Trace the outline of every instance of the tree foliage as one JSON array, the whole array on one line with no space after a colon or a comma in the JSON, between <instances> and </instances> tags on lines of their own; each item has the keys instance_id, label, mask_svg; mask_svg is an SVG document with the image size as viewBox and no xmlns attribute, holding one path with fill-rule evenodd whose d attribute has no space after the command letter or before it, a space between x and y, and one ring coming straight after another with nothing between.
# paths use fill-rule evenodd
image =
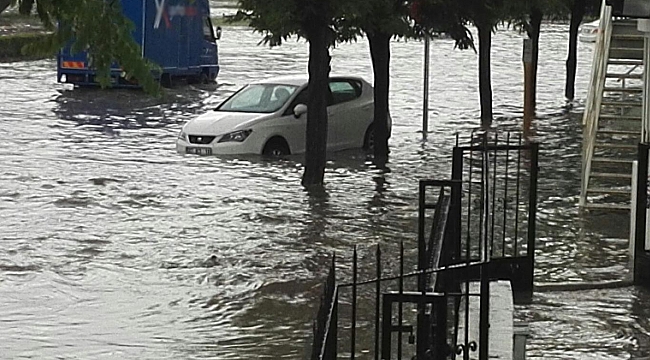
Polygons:
<instances>
[{"instance_id":1,"label":"tree foliage","mask_svg":"<svg viewBox=\"0 0 650 360\"><path fill-rule=\"evenodd\" d=\"M309 41L308 30L315 23L311 23L316 19L322 19L329 31L329 45L333 46L338 42L342 42L354 39L359 35L359 31L349 32L349 27L343 26L343 14L349 14L354 12L356 1L340 0L329 0L325 1L313 0L276 0L272 1L264 0L239 0L239 10L235 15L229 16L228 20L234 22L247 21L252 28L263 35L262 43L272 46L278 46L293 36Z\"/></svg>"},{"instance_id":2,"label":"tree foliage","mask_svg":"<svg viewBox=\"0 0 650 360\"><path fill-rule=\"evenodd\" d=\"M50 55L55 53L65 45L70 43L72 52L87 51L89 65L97 71L96 80L104 87L110 85L110 71L111 65L118 63L127 78L134 78L143 86L144 90L152 94L157 94L159 90L159 85L152 76L152 71L158 70L156 65L142 58L140 47L132 37L133 23L122 14L120 0L36 0L36 11L43 24L52 33L39 41L27 47L25 51L37 54ZM13 5L21 6L31 0L14 0Z\"/></svg>"},{"instance_id":3,"label":"tree foliage","mask_svg":"<svg viewBox=\"0 0 650 360\"><path fill-rule=\"evenodd\" d=\"M341 19L346 12L350 3L346 0L277 0L273 1L263 0L239 0L240 9L231 20L236 21L247 20L256 31L263 34L262 42L273 46L280 45L290 37L295 36L306 39L309 43L309 60L308 64L309 82L308 87L309 93L306 135L305 170L301 183L308 188L323 185L326 162L327 126L327 99L330 62L329 48L339 41L346 41L345 37L354 38L355 34L337 30L337 19Z\"/></svg>"}]
</instances>

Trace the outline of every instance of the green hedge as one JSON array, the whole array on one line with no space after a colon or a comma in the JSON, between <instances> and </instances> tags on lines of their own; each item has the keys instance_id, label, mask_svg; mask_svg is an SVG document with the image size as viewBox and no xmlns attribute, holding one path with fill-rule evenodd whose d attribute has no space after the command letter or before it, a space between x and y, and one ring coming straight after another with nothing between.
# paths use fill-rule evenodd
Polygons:
<instances>
[{"instance_id":1,"label":"green hedge","mask_svg":"<svg viewBox=\"0 0 650 360\"><path fill-rule=\"evenodd\" d=\"M16 34L0 36L0 61L29 60L42 58L44 57L31 54L27 55L22 53L22 48L26 45L42 38L46 34L40 33L25 33L21 34Z\"/></svg>"}]
</instances>

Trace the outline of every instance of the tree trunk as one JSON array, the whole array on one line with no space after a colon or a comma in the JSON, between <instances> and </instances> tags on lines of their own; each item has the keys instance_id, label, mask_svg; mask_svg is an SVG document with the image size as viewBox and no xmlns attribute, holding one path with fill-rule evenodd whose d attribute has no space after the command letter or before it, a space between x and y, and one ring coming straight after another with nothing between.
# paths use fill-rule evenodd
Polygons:
<instances>
[{"instance_id":1,"label":"tree trunk","mask_svg":"<svg viewBox=\"0 0 650 360\"><path fill-rule=\"evenodd\" d=\"M309 91L306 136L305 171L302 180L302 185L306 187L318 186L323 184L326 164L326 152L328 125L327 102L329 88L329 67L330 61L328 35L328 29L323 21L315 21L308 25L307 33L309 44L309 58L308 62L309 82Z\"/></svg>"},{"instance_id":2,"label":"tree trunk","mask_svg":"<svg viewBox=\"0 0 650 360\"><path fill-rule=\"evenodd\" d=\"M377 165L382 166L386 164L389 152L388 143L389 134L387 125L389 109L389 75L390 53L390 35L385 33L377 32L368 36L369 42L374 74L374 115L373 119L374 141L374 158Z\"/></svg>"},{"instance_id":3,"label":"tree trunk","mask_svg":"<svg viewBox=\"0 0 650 360\"><path fill-rule=\"evenodd\" d=\"M34 0L23 0L20 2L19 9L19 13L22 15L30 15L32 11L34 3Z\"/></svg>"},{"instance_id":4,"label":"tree trunk","mask_svg":"<svg viewBox=\"0 0 650 360\"><path fill-rule=\"evenodd\" d=\"M0 0L0 14L11 4L11 0Z\"/></svg>"},{"instance_id":5,"label":"tree trunk","mask_svg":"<svg viewBox=\"0 0 650 360\"><path fill-rule=\"evenodd\" d=\"M541 25L543 14L538 8L533 8L530 15L530 24L531 32L528 37L532 40L532 61L533 71L532 96L531 94L533 113L535 112L536 106L536 92L537 78L539 55L539 41Z\"/></svg>"},{"instance_id":6,"label":"tree trunk","mask_svg":"<svg viewBox=\"0 0 650 360\"><path fill-rule=\"evenodd\" d=\"M575 82L577 63L577 44L578 30L584 16L586 4L585 0L574 0L573 6L571 12L569 39L569 44L568 57L566 63L565 97L569 100L573 100L575 96Z\"/></svg>"},{"instance_id":7,"label":"tree trunk","mask_svg":"<svg viewBox=\"0 0 650 360\"><path fill-rule=\"evenodd\" d=\"M487 128L491 126L493 117L491 79L491 46L492 26L488 23L477 23L476 26L478 30L479 40L479 84L481 115L481 125L483 128Z\"/></svg>"}]
</instances>

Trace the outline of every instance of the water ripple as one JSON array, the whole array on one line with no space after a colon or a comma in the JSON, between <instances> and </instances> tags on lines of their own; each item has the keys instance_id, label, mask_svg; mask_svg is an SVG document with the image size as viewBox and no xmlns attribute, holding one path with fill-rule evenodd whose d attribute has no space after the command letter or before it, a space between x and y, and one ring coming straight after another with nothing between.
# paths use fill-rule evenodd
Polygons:
<instances>
[{"instance_id":1,"label":"water ripple","mask_svg":"<svg viewBox=\"0 0 650 360\"><path fill-rule=\"evenodd\" d=\"M157 100L129 90L74 89L56 82L54 60L0 64L0 158L0 209L3 246L0 250L0 353L7 357L147 358L287 359L304 358L322 280L333 252L342 260L340 276L349 276L351 245L359 245L361 259L372 262L374 245L381 243L390 262L401 241L412 254L417 236L417 180L421 178L448 178L456 133L464 135L479 125L476 53L454 50L451 40L433 40L432 51L429 140L422 142L422 44L417 41L392 42L390 110L394 121L390 161L385 169L376 169L359 150L329 154L324 194L309 194L300 185L302 156L271 162L258 156L192 157L175 154L174 141L184 122L212 108L247 82L275 75L307 71L308 45L292 39L276 49L257 45L261 37L244 27L226 28L220 44L221 70L217 85L178 87ZM564 24L544 25L539 71L538 118L533 126L541 146L539 197L537 281L616 280L627 273L626 217L622 216L582 216L578 211L581 100L568 109L562 95L568 26ZM549 359L610 359L648 354L648 294L626 289L574 294L541 294L522 316L532 323L531 357ZM493 37L493 78L495 125L501 130L519 130L522 120L521 34L502 28ZM373 79L367 41L362 40L332 49L332 70L337 73L352 73ZM590 44L580 43L577 98L585 98L591 54ZM362 276L372 276L372 269L362 267Z\"/></svg>"}]
</instances>

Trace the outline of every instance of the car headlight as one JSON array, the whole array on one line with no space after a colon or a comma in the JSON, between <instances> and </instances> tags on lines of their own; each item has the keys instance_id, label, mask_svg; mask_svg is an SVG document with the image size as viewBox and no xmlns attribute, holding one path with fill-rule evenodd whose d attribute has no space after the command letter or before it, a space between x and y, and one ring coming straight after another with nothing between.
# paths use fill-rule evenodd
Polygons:
<instances>
[{"instance_id":1,"label":"car headlight","mask_svg":"<svg viewBox=\"0 0 650 360\"><path fill-rule=\"evenodd\" d=\"M188 138L186 133L183 131L181 131L178 137L179 140L184 140L182 141L188 142Z\"/></svg>"},{"instance_id":2,"label":"car headlight","mask_svg":"<svg viewBox=\"0 0 650 360\"><path fill-rule=\"evenodd\" d=\"M218 142L220 143L227 142L243 142L252 132L252 130L238 130L240 131L235 131L224 135L220 138Z\"/></svg>"}]
</instances>

